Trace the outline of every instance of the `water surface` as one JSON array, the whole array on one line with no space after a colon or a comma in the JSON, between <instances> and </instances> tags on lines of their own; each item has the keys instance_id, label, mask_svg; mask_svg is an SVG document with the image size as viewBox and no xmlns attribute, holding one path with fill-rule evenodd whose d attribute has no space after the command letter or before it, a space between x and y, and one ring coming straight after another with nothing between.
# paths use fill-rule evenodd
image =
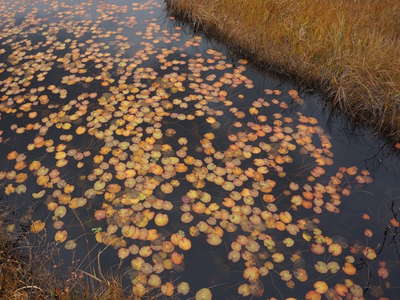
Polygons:
<instances>
[{"instance_id":1,"label":"water surface","mask_svg":"<svg viewBox=\"0 0 400 300\"><path fill-rule=\"evenodd\" d=\"M229 56L224 47L177 24L166 12L161 1L4 1L0 2L0 157L2 205L9 213L6 220L17 225L16 231L31 231L31 240L46 240L60 249L56 274L70 274L64 270L83 271L99 277L110 271L124 277L127 294L173 295L190 300L200 288L209 288L216 299L278 299L314 297L337 299L397 299L399 283L399 159L397 153L366 129L352 128L344 117L332 116L321 95L298 92L295 84L258 71L244 59ZM190 290L186 295L181 282L189 282Z\"/></svg>"}]
</instances>

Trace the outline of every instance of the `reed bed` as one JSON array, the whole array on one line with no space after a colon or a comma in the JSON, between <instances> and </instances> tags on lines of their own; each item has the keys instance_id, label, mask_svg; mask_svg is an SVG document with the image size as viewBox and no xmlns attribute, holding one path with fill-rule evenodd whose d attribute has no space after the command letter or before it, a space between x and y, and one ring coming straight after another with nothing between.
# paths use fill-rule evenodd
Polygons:
<instances>
[{"instance_id":1,"label":"reed bed","mask_svg":"<svg viewBox=\"0 0 400 300\"><path fill-rule=\"evenodd\" d=\"M340 109L358 123L370 125L376 131L396 140L400 139L400 2L395 0L262 0L166 0L170 12L174 15L189 21L196 27L206 31L234 48L239 49L259 63L283 74L293 76L303 85L321 89L334 107Z\"/></svg>"}]
</instances>

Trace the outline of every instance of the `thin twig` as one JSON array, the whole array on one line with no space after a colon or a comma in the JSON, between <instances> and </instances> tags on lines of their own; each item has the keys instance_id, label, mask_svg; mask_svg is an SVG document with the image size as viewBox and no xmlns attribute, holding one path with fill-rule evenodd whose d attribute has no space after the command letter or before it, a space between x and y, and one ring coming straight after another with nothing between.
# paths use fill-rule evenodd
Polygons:
<instances>
[{"instance_id":1,"label":"thin twig","mask_svg":"<svg viewBox=\"0 0 400 300\"><path fill-rule=\"evenodd\" d=\"M93 279L94 279L100 282L100 283L104 283L104 280L99 279L98 277L83 270L79 269L76 270L92 278Z\"/></svg>"},{"instance_id":2,"label":"thin twig","mask_svg":"<svg viewBox=\"0 0 400 300\"><path fill-rule=\"evenodd\" d=\"M21 287L15 290L14 293L14 294L22 290L29 289L35 289L40 290L43 294L44 292L41 288L37 286L30 285L28 286Z\"/></svg>"}]
</instances>

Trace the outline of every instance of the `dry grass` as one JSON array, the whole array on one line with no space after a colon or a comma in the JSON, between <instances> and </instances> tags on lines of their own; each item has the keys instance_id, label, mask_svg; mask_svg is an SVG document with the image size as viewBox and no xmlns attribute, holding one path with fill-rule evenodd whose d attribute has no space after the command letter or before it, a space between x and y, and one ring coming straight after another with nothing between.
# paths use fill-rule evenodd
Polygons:
<instances>
[{"instance_id":1,"label":"dry grass","mask_svg":"<svg viewBox=\"0 0 400 300\"><path fill-rule=\"evenodd\" d=\"M232 46L239 48L257 61L265 64L276 71L296 77L303 84L320 88L329 96L334 106L339 108L356 121L372 126L375 130L395 139L400 139L400 1L393 0L227 0L166 0L169 10L175 15L191 21L196 27L200 27Z\"/></svg>"},{"instance_id":2,"label":"dry grass","mask_svg":"<svg viewBox=\"0 0 400 300\"><path fill-rule=\"evenodd\" d=\"M103 280L95 285L89 280L92 278L71 278L65 281L58 280L49 269L47 260L53 256L49 254L50 248L36 249L38 250L32 253L28 250L30 247L26 245L21 245L21 240L25 240L25 236L12 237L3 230L0 230L0 300L43 300L47 299L62 300L112 300L131 299L125 295L121 284L121 280L114 278L107 280ZM3 229L2 223L0 221L0 229Z\"/></svg>"}]
</instances>

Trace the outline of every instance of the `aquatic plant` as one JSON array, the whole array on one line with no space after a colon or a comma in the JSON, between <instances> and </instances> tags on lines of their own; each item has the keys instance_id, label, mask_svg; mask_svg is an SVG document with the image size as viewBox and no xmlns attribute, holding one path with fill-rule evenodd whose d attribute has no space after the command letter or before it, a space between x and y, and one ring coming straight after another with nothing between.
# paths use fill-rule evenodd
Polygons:
<instances>
[{"instance_id":1,"label":"aquatic plant","mask_svg":"<svg viewBox=\"0 0 400 300\"><path fill-rule=\"evenodd\" d=\"M130 269L130 295L137 298L194 296L196 300L213 299L213 286L195 290L186 278L177 278L185 269L187 258L200 240L201 246L219 249L231 268L238 269L242 279L233 286L236 295L260 297L269 296L265 287L266 279L276 275L289 294L297 297L295 287L305 289L300 298L315 299L344 296L362 299L364 293L356 276L363 271L358 261L377 266L377 249L366 243L350 244L325 232L321 216L341 213L342 201L348 201L353 189L372 183L371 173L355 165L337 167L330 138L320 125L318 119L301 111L304 101L297 90L259 89L248 74L248 60L240 59L230 62L224 54L213 48L204 49L200 35L182 39L182 28L178 26L168 29L153 21L152 14L161 5L157 0L117 5L104 2L63 3L38 1L47 7L47 15L42 18L33 3L17 3L2 7L1 31L3 60L0 64L2 95L0 99L2 163L0 171L1 190L8 199L14 199L16 203L47 209L48 217L35 213L28 219L30 232L35 235L48 234L66 251L76 251L81 245L83 238L89 235ZM10 11L28 11L19 26ZM390 271L381 263L379 275L388 279ZM133 15L137 10L142 14L140 21ZM78 222L84 232L78 232L74 226ZM365 237L374 235L370 228ZM94 10L97 17L89 18Z\"/></svg>"}]
</instances>

